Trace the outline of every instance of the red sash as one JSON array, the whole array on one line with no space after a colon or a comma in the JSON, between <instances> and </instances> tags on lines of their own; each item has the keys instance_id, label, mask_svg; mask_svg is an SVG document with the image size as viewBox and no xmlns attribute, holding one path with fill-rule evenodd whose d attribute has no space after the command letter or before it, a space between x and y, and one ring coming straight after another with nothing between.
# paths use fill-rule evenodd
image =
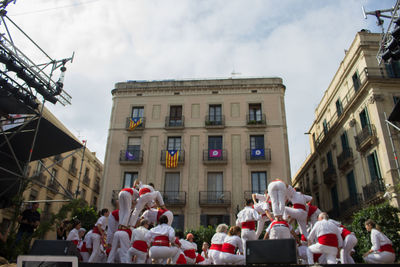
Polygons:
<instances>
[{"instance_id":1,"label":"red sash","mask_svg":"<svg viewBox=\"0 0 400 267\"><path fill-rule=\"evenodd\" d=\"M132 196L133 194L133 189L131 188L125 188L120 191L126 191L130 193Z\"/></svg>"},{"instance_id":2,"label":"red sash","mask_svg":"<svg viewBox=\"0 0 400 267\"><path fill-rule=\"evenodd\" d=\"M211 244L210 248L208 249L212 250L216 250L221 251L222 249L222 244Z\"/></svg>"},{"instance_id":3,"label":"red sash","mask_svg":"<svg viewBox=\"0 0 400 267\"><path fill-rule=\"evenodd\" d=\"M93 231L92 229L92 233L94 233L100 235L101 235L100 231L99 231L97 226L94 226Z\"/></svg>"},{"instance_id":4,"label":"red sash","mask_svg":"<svg viewBox=\"0 0 400 267\"><path fill-rule=\"evenodd\" d=\"M185 256L181 253L176 263L177 264L187 264L187 262Z\"/></svg>"},{"instance_id":5,"label":"red sash","mask_svg":"<svg viewBox=\"0 0 400 267\"><path fill-rule=\"evenodd\" d=\"M276 180L272 180L271 182L275 182L278 181L282 182L282 180L278 179L274 179Z\"/></svg>"},{"instance_id":6,"label":"red sash","mask_svg":"<svg viewBox=\"0 0 400 267\"><path fill-rule=\"evenodd\" d=\"M319 259L322 254L320 253L315 253L317 254L313 254L313 256L314 262L318 262Z\"/></svg>"},{"instance_id":7,"label":"red sash","mask_svg":"<svg viewBox=\"0 0 400 267\"><path fill-rule=\"evenodd\" d=\"M352 232L347 229L342 225L339 226L342 227L342 230L341 234L343 241L347 235L352 234L350 233Z\"/></svg>"},{"instance_id":8,"label":"red sash","mask_svg":"<svg viewBox=\"0 0 400 267\"><path fill-rule=\"evenodd\" d=\"M79 240L72 240L73 244L74 243L77 247L79 243Z\"/></svg>"},{"instance_id":9,"label":"red sash","mask_svg":"<svg viewBox=\"0 0 400 267\"><path fill-rule=\"evenodd\" d=\"M381 252L385 251L388 252L395 253L395 252L391 244L384 244L386 245L382 245L378 251Z\"/></svg>"},{"instance_id":10,"label":"red sash","mask_svg":"<svg viewBox=\"0 0 400 267\"><path fill-rule=\"evenodd\" d=\"M144 187L145 188L141 188L139 191L139 196L141 196L147 193L151 192L152 191L148 188Z\"/></svg>"},{"instance_id":11,"label":"red sash","mask_svg":"<svg viewBox=\"0 0 400 267\"><path fill-rule=\"evenodd\" d=\"M176 237L175 240L175 244L179 246L180 248L181 244L178 237Z\"/></svg>"},{"instance_id":12,"label":"red sash","mask_svg":"<svg viewBox=\"0 0 400 267\"><path fill-rule=\"evenodd\" d=\"M273 221L271 225L271 228L275 226L275 225L279 225L282 226L282 225L288 228L289 228L289 226L287 222L285 221Z\"/></svg>"},{"instance_id":13,"label":"red sash","mask_svg":"<svg viewBox=\"0 0 400 267\"><path fill-rule=\"evenodd\" d=\"M334 234L326 234L319 237L318 238L318 242L319 244L334 247L338 247L338 240L336 235Z\"/></svg>"},{"instance_id":14,"label":"red sash","mask_svg":"<svg viewBox=\"0 0 400 267\"><path fill-rule=\"evenodd\" d=\"M196 258L196 263L197 263L201 262L205 260L203 256L200 254L198 254Z\"/></svg>"},{"instance_id":15,"label":"red sash","mask_svg":"<svg viewBox=\"0 0 400 267\"><path fill-rule=\"evenodd\" d=\"M135 240L133 243L132 247L138 250L146 253L147 251L147 243L145 241L141 240Z\"/></svg>"},{"instance_id":16,"label":"red sash","mask_svg":"<svg viewBox=\"0 0 400 267\"><path fill-rule=\"evenodd\" d=\"M255 230L256 226L255 221L245 221L247 222L242 222L242 229L246 229Z\"/></svg>"},{"instance_id":17,"label":"red sash","mask_svg":"<svg viewBox=\"0 0 400 267\"><path fill-rule=\"evenodd\" d=\"M167 236L160 235L155 237L153 242L152 245L153 246L170 246L169 241L169 240L168 236Z\"/></svg>"},{"instance_id":18,"label":"red sash","mask_svg":"<svg viewBox=\"0 0 400 267\"><path fill-rule=\"evenodd\" d=\"M303 209L305 212L306 208L305 205L300 204L298 203L294 203L293 206L294 209Z\"/></svg>"},{"instance_id":19,"label":"red sash","mask_svg":"<svg viewBox=\"0 0 400 267\"><path fill-rule=\"evenodd\" d=\"M116 231L123 231L127 233L128 233L129 237L129 239L131 239L132 233L131 229L119 229Z\"/></svg>"},{"instance_id":20,"label":"red sash","mask_svg":"<svg viewBox=\"0 0 400 267\"><path fill-rule=\"evenodd\" d=\"M226 252L231 254L235 254L235 248L237 248L233 245L229 243L224 243L222 246L221 252Z\"/></svg>"},{"instance_id":21,"label":"red sash","mask_svg":"<svg viewBox=\"0 0 400 267\"><path fill-rule=\"evenodd\" d=\"M119 209L112 211L112 214L116 221L119 222Z\"/></svg>"},{"instance_id":22,"label":"red sash","mask_svg":"<svg viewBox=\"0 0 400 267\"><path fill-rule=\"evenodd\" d=\"M80 252L89 252L86 246L86 242L83 242L83 243L80 249Z\"/></svg>"},{"instance_id":23,"label":"red sash","mask_svg":"<svg viewBox=\"0 0 400 267\"><path fill-rule=\"evenodd\" d=\"M317 206L314 206L310 204L306 204L309 206L308 215L309 218L312 214L314 214L317 209L318 209Z\"/></svg>"},{"instance_id":24,"label":"red sash","mask_svg":"<svg viewBox=\"0 0 400 267\"><path fill-rule=\"evenodd\" d=\"M195 259L196 257L196 253L195 249L188 249L190 250L185 250L184 252L185 256L190 257L188 258Z\"/></svg>"},{"instance_id":25,"label":"red sash","mask_svg":"<svg viewBox=\"0 0 400 267\"><path fill-rule=\"evenodd\" d=\"M169 210L165 209L158 209L157 216L157 221L159 221L159 218L167 211Z\"/></svg>"},{"instance_id":26,"label":"red sash","mask_svg":"<svg viewBox=\"0 0 400 267\"><path fill-rule=\"evenodd\" d=\"M306 243L307 239L306 238L302 233L301 237L301 241L305 241Z\"/></svg>"}]
</instances>

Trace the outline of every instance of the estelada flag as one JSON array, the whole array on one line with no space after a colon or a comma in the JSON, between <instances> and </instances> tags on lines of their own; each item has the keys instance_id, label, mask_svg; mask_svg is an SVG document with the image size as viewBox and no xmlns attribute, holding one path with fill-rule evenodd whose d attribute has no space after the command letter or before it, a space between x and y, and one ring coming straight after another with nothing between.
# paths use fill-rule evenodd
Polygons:
<instances>
[{"instance_id":1,"label":"estelada flag","mask_svg":"<svg viewBox=\"0 0 400 267\"><path fill-rule=\"evenodd\" d=\"M173 168L177 167L178 163L179 155L179 150L167 150L166 153L166 168Z\"/></svg>"},{"instance_id":2,"label":"estelada flag","mask_svg":"<svg viewBox=\"0 0 400 267\"><path fill-rule=\"evenodd\" d=\"M137 127L142 124L143 120L141 117L131 117L129 123L129 130L133 130Z\"/></svg>"}]
</instances>

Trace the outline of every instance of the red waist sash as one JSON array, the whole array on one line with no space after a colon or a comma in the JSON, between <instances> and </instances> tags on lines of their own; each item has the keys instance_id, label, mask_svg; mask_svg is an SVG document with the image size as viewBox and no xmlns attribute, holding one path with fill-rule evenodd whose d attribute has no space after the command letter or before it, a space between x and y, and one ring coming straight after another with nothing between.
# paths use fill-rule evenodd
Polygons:
<instances>
[{"instance_id":1,"label":"red waist sash","mask_svg":"<svg viewBox=\"0 0 400 267\"><path fill-rule=\"evenodd\" d=\"M178 260L176 262L177 265L183 264L187 264L187 262L185 256L181 253L179 256Z\"/></svg>"},{"instance_id":2,"label":"red waist sash","mask_svg":"<svg viewBox=\"0 0 400 267\"><path fill-rule=\"evenodd\" d=\"M256 226L255 221L245 221L247 222L243 222L242 225L242 229L248 229L255 230Z\"/></svg>"},{"instance_id":3,"label":"red waist sash","mask_svg":"<svg viewBox=\"0 0 400 267\"><path fill-rule=\"evenodd\" d=\"M200 254L198 254L196 258L196 263L199 263L204 261L205 260L203 256Z\"/></svg>"},{"instance_id":4,"label":"red waist sash","mask_svg":"<svg viewBox=\"0 0 400 267\"><path fill-rule=\"evenodd\" d=\"M145 188L140 189L139 192L139 196L143 195L152 191L150 189L145 187Z\"/></svg>"},{"instance_id":5,"label":"red waist sash","mask_svg":"<svg viewBox=\"0 0 400 267\"><path fill-rule=\"evenodd\" d=\"M351 234L351 231L350 231L342 226L341 227L343 228L341 234L343 241L347 235Z\"/></svg>"},{"instance_id":6,"label":"red waist sash","mask_svg":"<svg viewBox=\"0 0 400 267\"><path fill-rule=\"evenodd\" d=\"M230 254L235 254L235 248L237 248L233 245L229 243L224 243L222 246L222 247L221 251L223 252L232 253Z\"/></svg>"},{"instance_id":7,"label":"red waist sash","mask_svg":"<svg viewBox=\"0 0 400 267\"><path fill-rule=\"evenodd\" d=\"M188 258L194 259L196 258L196 254L195 249L188 249L190 250L185 250L184 252L185 256L190 257Z\"/></svg>"},{"instance_id":8,"label":"red waist sash","mask_svg":"<svg viewBox=\"0 0 400 267\"><path fill-rule=\"evenodd\" d=\"M170 246L169 241L169 240L168 236L164 236L160 235L155 237L153 242L152 245L153 246Z\"/></svg>"},{"instance_id":9,"label":"red waist sash","mask_svg":"<svg viewBox=\"0 0 400 267\"><path fill-rule=\"evenodd\" d=\"M131 188L125 188L120 191L126 191L130 193L132 196L133 194L133 189Z\"/></svg>"},{"instance_id":10,"label":"red waist sash","mask_svg":"<svg viewBox=\"0 0 400 267\"><path fill-rule=\"evenodd\" d=\"M221 251L222 249L222 244L211 244L210 248L208 249L212 250L216 250Z\"/></svg>"},{"instance_id":11,"label":"red waist sash","mask_svg":"<svg viewBox=\"0 0 400 267\"><path fill-rule=\"evenodd\" d=\"M92 233L94 233L100 235L101 235L100 231L99 231L97 226L94 226L93 231L92 229Z\"/></svg>"},{"instance_id":12,"label":"red waist sash","mask_svg":"<svg viewBox=\"0 0 400 267\"><path fill-rule=\"evenodd\" d=\"M80 249L80 252L89 252L86 246L86 242L83 242L83 243Z\"/></svg>"},{"instance_id":13,"label":"red waist sash","mask_svg":"<svg viewBox=\"0 0 400 267\"><path fill-rule=\"evenodd\" d=\"M326 234L319 237L318 238L318 243L324 245L334 247L338 247L338 240L336 235L334 234Z\"/></svg>"},{"instance_id":14,"label":"red waist sash","mask_svg":"<svg viewBox=\"0 0 400 267\"><path fill-rule=\"evenodd\" d=\"M123 231L127 233L128 233L129 237L129 239L131 239L132 233L133 232L129 229L119 229L116 231Z\"/></svg>"},{"instance_id":15,"label":"red waist sash","mask_svg":"<svg viewBox=\"0 0 400 267\"><path fill-rule=\"evenodd\" d=\"M306 208L305 205L300 204L298 203L294 203L293 206L294 209L303 209L305 212Z\"/></svg>"},{"instance_id":16,"label":"red waist sash","mask_svg":"<svg viewBox=\"0 0 400 267\"><path fill-rule=\"evenodd\" d=\"M384 244L386 245L382 245L378 251L381 252L385 251L388 252L395 253L395 252L391 244Z\"/></svg>"},{"instance_id":17,"label":"red waist sash","mask_svg":"<svg viewBox=\"0 0 400 267\"><path fill-rule=\"evenodd\" d=\"M314 214L317 209L317 206L314 206L310 204L307 206L309 206L308 215L309 218L312 214Z\"/></svg>"},{"instance_id":18,"label":"red waist sash","mask_svg":"<svg viewBox=\"0 0 400 267\"><path fill-rule=\"evenodd\" d=\"M133 243L132 247L138 250L143 252L147 252L147 243L145 241L141 240L135 240Z\"/></svg>"}]
</instances>

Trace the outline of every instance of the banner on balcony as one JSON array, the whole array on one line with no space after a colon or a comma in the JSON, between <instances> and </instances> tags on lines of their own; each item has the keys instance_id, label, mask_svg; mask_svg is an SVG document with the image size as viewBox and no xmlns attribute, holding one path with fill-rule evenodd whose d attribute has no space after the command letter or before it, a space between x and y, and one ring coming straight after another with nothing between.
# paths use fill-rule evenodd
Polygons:
<instances>
[{"instance_id":1,"label":"banner on balcony","mask_svg":"<svg viewBox=\"0 0 400 267\"><path fill-rule=\"evenodd\" d=\"M210 149L209 152L209 157L212 158L220 158L222 154L222 149Z\"/></svg>"},{"instance_id":2,"label":"banner on balcony","mask_svg":"<svg viewBox=\"0 0 400 267\"><path fill-rule=\"evenodd\" d=\"M126 150L125 156L126 160L131 161L135 160L135 156L133 152L127 151Z\"/></svg>"},{"instance_id":3,"label":"banner on balcony","mask_svg":"<svg viewBox=\"0 0 400 267\"><path fill-rule=\"evenodd\" d=\"M167 150L166 153L166 168L173 168L177 167L178 163L179 155L179 150Z\"/></svg>"},{"instance_id":4,"label":"banner on balcony","mask_svg":"<svg viewBox=\"0 0 400 267\"><path fill-rule=\"evenodd\" d=\"M129 123L129 130L133 130L137 127L141 125L143 121L143 118L139 117L131 117Z\"/></svg>"},{"instance_id":5,"label":"banner on balcony","mask_svg":"<svg viewBox=\"0 0 400 267\"><path fill-rule=\"evenodd\" d=\"M264 149L251 149L251 156L254 157L264 157L265 154Z\"/></svg>"}]
</instances>

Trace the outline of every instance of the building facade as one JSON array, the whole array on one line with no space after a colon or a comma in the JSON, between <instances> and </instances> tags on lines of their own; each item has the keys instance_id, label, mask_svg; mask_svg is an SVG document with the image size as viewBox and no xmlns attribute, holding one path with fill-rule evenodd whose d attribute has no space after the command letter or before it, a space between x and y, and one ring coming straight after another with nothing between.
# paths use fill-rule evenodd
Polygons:
<instances>
[{"instance_id":1,"label":"building facade","mask_svg":"<svg viewBox=\"0 0 400 267\"><path fill-rule=\"evenodd\" d=\"M394 151L399 151L399 132L385 122L385 113L388 117L395 104L400 98L400 76L398 63L378 65L376 57L382 35L363 30L357 33L354 40L339 67L329 86L315 111L315 118L309 132L311 150L310 154L292 180L293 184L314 197L315 204L335 218L343 220L349 220L352 214L364 206L390 199L392 204L398 207L399 203L397 195L393 193L394 186L399 180L399 171L396 166L397 159L394 155Z\"/></svg>"},{"instance_id":2,"label":"building facade","mask_svg":"<svg viewBox=\"0 0 400 267\"><path fill-rule=\"evenodd\" d=\"M214 225L222 222L233 223L237 212L243 207L244 199L251 197L251 192L263 192L270 179L279 178L289 182L290 170L284 98L285 88L280 78L251 78L245 79L132 81L118 83L112 92L113 104L105 160L104 177L102 181L101 202L102 207L114 208L119 192L122 188L132 186L134 179L138 179L145 183L154 183L155 189L161 192L167 207L174 213L174 226L180 229L193 228L202 225Z\"/></svg>"}]
</instances>

